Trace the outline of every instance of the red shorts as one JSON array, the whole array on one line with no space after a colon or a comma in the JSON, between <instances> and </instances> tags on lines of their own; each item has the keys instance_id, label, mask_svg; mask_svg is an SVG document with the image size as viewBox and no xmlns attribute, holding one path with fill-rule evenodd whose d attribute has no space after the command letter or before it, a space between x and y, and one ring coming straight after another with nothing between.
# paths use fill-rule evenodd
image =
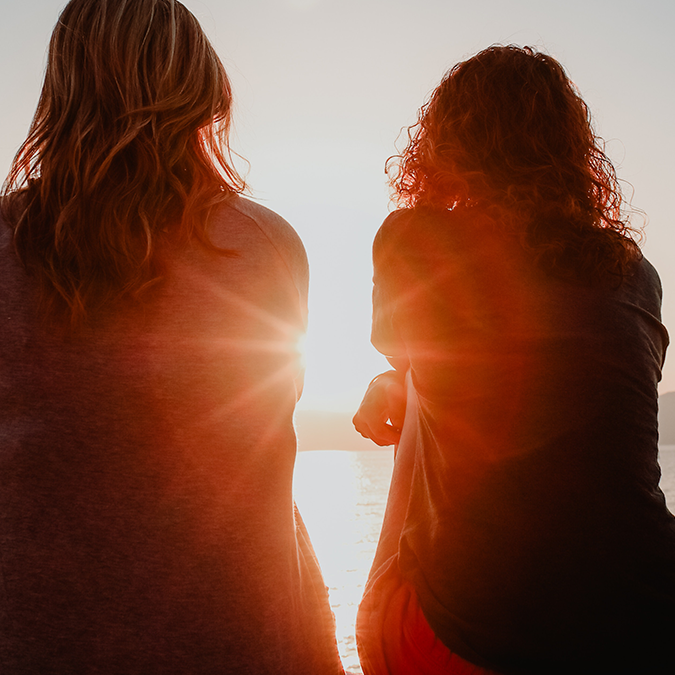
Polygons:
<instances>
[{"instance_id":1,"label":"red shorts","mask_svg":"<svg viewBox=\"0 0 675 675\"><path fill-rule=\"evenodd\" d=\"M356 630L356 638L359 655L364 675L500 675L495 671L473 665L452 652L437 638L428 623L418 603L416 592L411 584L403 579L399 571L395 555L383 565L369 582L358 612Z\"/></svg>"}]
</instances>

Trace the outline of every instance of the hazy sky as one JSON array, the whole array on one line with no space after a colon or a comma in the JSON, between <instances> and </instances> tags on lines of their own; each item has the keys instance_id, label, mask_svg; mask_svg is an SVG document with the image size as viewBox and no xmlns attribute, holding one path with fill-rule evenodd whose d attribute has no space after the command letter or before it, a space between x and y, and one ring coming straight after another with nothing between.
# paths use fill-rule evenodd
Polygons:
<instances>
[{"instance_id":1,"label":"hazy sky","mask_svg":"<svg viewBox=\"0 0 675 675\"><path fill-rule=\"evenodd\" d=\"M300 233L308 251L312 276L306 388L301 407L354 410L368 381L386 365L369 343L371 265L370 250L373 236L390 208L383 167L402 128L415 121L416 110L451 65L494 43L530 44L544 49L562 62L594 113L597 128L635 206L648 213L645 252L661 273L664 289L664 321L675 336L675 216L667 195L675 195L675 135L672 128L675 105L675 57L671 45L675 22L675 3L670 0L555 0L474 0L467 2L428 0L188 0L185 4L194 12L211 38L233 81L236 108L233 147L252 164L248 176L253 196L288 219ZM0 0L1 15L0 32L0 171L4 175L25 134L38 97L48 39L63 3L59 0ZM675 390L675 356L670 355L660 391Z\"/></svg>"}]
</instances>

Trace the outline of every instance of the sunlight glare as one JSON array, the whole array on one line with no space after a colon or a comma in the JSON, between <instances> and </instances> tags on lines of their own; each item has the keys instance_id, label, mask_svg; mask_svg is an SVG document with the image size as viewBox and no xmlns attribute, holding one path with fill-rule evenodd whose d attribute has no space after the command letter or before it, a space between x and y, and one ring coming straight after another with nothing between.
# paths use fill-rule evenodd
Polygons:
<instances>
[{"instance_id":1,"label":"sunlight glare","mask_svg":"<svg viewBox=\"0 0 675 675\"><path fill-rule=\"evenodd\" d=\"M354 636L356 614L374 554L381 526L393 461L393 453L388 450L376 450L363 453L337 450L303 451L297 455L294 482L294 496L320 563L325 581L329 588L331 607L335 615L339 650L345 667L351 672L360 672Z\"/></svg>"}]
</instances>

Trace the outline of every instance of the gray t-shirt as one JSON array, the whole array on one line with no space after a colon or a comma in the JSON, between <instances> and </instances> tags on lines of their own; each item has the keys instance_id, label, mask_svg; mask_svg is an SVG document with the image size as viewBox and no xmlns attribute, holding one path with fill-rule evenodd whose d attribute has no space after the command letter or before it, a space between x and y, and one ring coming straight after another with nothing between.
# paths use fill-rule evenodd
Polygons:
<instances>
[{"instance_id":1,"label":"gray t-shirt","mask_svg":"<svg viewBox=\"0 0 675 675\"><path fill-rule=\"evenodd\" d=\"M292 475L296 450L293 413L303 377L296 342L305 329L308 271L304 249L295 231L276 214L236 195L217 210L208 229L212 242L238 254L227 258L198 244L162 251L164 279L148 303L110 311L76 334L64 335L37 315L37 291L13 252L10 229L0 221L0 669L3 674L132 673L286 673L290 674L342 673L325 585L292 498Z\"/></svg>"}]
</instances>

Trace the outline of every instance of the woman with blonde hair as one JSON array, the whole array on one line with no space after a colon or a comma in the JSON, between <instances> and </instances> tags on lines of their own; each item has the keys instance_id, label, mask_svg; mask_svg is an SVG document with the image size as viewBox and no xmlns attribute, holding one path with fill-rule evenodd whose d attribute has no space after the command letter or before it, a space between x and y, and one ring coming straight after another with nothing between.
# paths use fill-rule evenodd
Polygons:
<instances>
[{"instance_id":1,"label":"woman with blonde hair","mask_svg":"<svg viewBox=\"0 0 675 675\"><path fill-rule=\"evenodd\" d=\"M675 668L675 521L658 486L657 388L669 336L660 321L661 286L656 271L642 256L623 213L615 172L592 128L588 109L558 61L530 48L494 45L452 68L422 109L394 171L393 184L400 207L383 224L374 241L373 343L396 368L374 379L354 420L358 431L382 445L397 443L394 473L380 542L358 617L357 641L365 675L466 674L560 675L674 672Z\"/></svg>"},{"instance_id":2,"label":"woman with blonde hair","mask_svg":"<svg viewBox=\"0 0 675 675\"><path fill-rule=\"evenodd\" d=\"M306 328L307 260L299 237L280 216L239 196L245 185L231 164L227 141L232 101L227 74L194 16L177 0L71 0L62 13L52 35L43 90L29 135L16 156L5 187L0 224L1 337L0 380L0 672L7 675L85 673L294 673L342 673L325 585L291 495L296 445L292 416L303 382L296 342Z\"/></svg>"}]
</instances>

